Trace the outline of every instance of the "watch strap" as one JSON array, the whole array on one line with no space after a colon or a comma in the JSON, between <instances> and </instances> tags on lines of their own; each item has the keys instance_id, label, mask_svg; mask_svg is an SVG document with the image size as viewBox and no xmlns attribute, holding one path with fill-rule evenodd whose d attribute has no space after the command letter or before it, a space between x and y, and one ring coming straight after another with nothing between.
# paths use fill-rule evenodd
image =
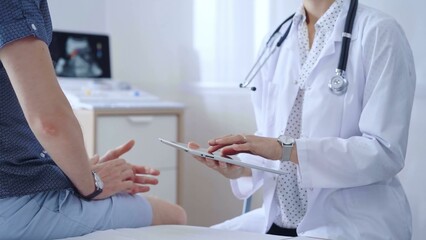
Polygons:
<instances>
[{"instance_id":1,"label":"watch strap","mask_svg":"<svg viewBox=\"0 0 426 240\"><path fill-rule=\"evenodd\" d=\"M281 161L283 162L290 161L292 146L293 148L293 144L289 144L291 145L283 145L283 150L282 157Z\"/></svg>"},{"instance_id":2,"label":"watch strap","mask_svg":"<svg viewBox=\"0 0 426 240\"><path fill-rule=\"evenodd\" d=\"M91 194L84 196L85 195L81 195L82 198L89 201L96 197L97 196L101 193L102 193L103 189L104 188L100 187L98 181L101 181L100 178L95 171L92 171L92 173L95 183L95 189Z\"/></svg>"},{"instance_id":3,"label":"watch strap","mask_svg":"<svg viewBox=\"0 0 426 240\"><path fill-rule=\"evenodd\" d=\"M295 140L294 138L283 135L280 135L277 140L280 144L282 147L282 155L281 162L290 161L291 154L292 148L294 144Z\"/></svg>"}]
</instances>

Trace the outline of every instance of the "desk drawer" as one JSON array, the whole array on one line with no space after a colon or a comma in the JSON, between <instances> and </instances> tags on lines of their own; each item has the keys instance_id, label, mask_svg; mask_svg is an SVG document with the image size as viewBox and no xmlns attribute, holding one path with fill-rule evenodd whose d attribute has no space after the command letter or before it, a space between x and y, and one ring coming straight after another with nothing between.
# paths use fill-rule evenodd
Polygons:
<instances>
[{"instance_id":1,"label":"desk drawer","mask_svg":"<svg viewBox=\"0 0 426 240\"><path fill-rule=\"evenodd\" d=\"M175 168L177 164L177 154L176 150L161 143L158 139L159 137L176 141L178 128L177 116L173 115L129 115L127 116L99 116L96 120L96 140L97 138L95 153L103 154L108 150L124 143L130 139L134 139L137 143L130 152L124 155L124 158L135 164L144 165L159 168Z\"/></svg>"}]
</instances>

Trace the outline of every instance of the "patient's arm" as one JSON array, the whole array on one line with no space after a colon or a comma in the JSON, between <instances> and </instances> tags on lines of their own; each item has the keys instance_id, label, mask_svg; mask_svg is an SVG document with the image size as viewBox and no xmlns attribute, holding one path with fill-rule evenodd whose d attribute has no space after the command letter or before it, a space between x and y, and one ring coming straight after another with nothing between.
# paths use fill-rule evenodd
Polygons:
<instances>
[{"instance_id":1,"label":"patient's arm","mask_svg":"<svg viewBox=\"0 0 426 240\"><path fill-rule=\"evenodd\" d=\"M82 195L87 195L93 192L95 187L88 156L85 148L81 129L77 120L72 110L57 81L47 44L35 37L26 37L7 44L7 45L0 49L0 59L7 72L28 124L38 140L55 162L69 178ZM102 197L107 197L117 192L111 191L104 191ZM120 187L116 189L119 193L128 187L123 183ZM122 179L116 179L117 183ZM108 190L108 184L104 186Z\"/></svg>"}]
</instances>

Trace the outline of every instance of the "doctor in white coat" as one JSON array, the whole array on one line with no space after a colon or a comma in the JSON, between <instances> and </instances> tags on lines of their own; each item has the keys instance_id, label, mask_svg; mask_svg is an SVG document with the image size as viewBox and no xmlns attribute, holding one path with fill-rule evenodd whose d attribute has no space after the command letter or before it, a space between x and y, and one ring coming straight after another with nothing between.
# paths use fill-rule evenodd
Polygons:
<instances>
[{"instance_id":1,"label":"doctor in white coat","mask_svg":"<svg viewBox=\"0 0 426 240\"><path fill-rule=\"evenodd\" d=\"M287 170L296 177L295 183L297 208L302 213L300 217L285 213L286 200L280 200L286 193L276 174L236 166L196 157L200 161L231 179L232 190L236 197L244 199L250 196L263 186L262 221L256 230L267 233L273 225L284 228L296 228L299 235L333 239L411 239L411 215L409 205L397 175L404 166L411 112L415 87L415 72L412 53L404 32L395 20L381 12L360 4L357 10L353 27L346 71L347 89L343 94L334 94L329 88L329 80L334 76L339 59L345 22L351 0L304 0L301 9L295 13L287 38L280 47L267 61L251 84L257 90L251 92L258 130L255 135L231 135L210 140L210 151L220 150L224 155L239 154L242 161L260 164L266 167ZM298 135L293 143L287 144L277 141L277 137L287 132L295 106L299 106ZM235 219L218 226L235 226ZM290 23L285 23L280 30L281 35L285 32ZM285 155L291 162L282 162ZM190 147L197 147L196 143L189 143ZM303 54L305 42L308 50Z\"/></svg>"}]
</instances>

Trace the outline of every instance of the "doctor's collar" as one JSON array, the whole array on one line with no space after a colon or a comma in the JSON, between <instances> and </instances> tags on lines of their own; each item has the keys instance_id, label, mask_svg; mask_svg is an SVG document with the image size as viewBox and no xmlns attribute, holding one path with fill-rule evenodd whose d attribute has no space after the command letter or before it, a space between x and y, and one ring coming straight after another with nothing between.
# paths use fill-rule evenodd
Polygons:
<instances>
[{"instance_id":1,"label":"doctor's collar","mask_svg":"<svg viewBox=\"0 0 426 240\"><path fill-rule=\"evenodd\" d=\"M315 24L315 27L321 28L325 25L324 22L325 22L329 19L335 23L336 20L340 14L343 8L344 4L344 0L335 0L326 11L318 20ZM295 13L294 17L293 18L293 22L295 26L299 26L300 23L306 21L306 11L302 2L301 4ZM331 31L334 29L326 29ZM333 26L334 28L334 24L332 24Z\"/></svg>"}]
</instances>

